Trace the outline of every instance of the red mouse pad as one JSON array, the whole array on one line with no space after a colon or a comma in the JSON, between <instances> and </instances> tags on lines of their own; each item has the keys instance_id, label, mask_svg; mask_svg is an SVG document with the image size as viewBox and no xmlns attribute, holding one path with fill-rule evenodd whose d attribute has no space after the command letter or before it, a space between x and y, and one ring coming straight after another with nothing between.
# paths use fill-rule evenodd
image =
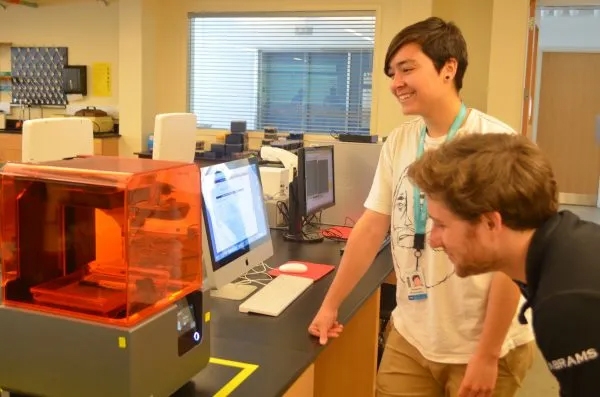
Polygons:
<instances>
[{"instance_id":1,"label":"red mouse pad","mask_svg":"<svg viewBox=\"0 0 600 397\"><path fill-rule=\"evenodd\" d=\"M331 265L313 263L309 262L301 261L288 261L293 262L301 263L307 266L307 271L302 273L288 273L282 272L277 268L270 270L268 274L275 277L281 274L285 274L304 277L310 278L316 281L320 279L335 269L335 267Z\"/></svg>"}]
</instances>

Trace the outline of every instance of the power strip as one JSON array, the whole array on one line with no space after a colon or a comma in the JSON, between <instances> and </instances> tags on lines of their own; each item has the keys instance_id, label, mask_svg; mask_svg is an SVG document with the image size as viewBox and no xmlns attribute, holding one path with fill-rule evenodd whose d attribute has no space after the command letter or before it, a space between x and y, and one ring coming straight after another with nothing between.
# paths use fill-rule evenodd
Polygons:
<instances>
[{"instance_id":1,"label":"power strip","mask_svg":"<svg viewBox=\"0 0 600 397\"><path fill-rule=\"evenodd\" d=\"M366 135L350 134L346 134L340 133L338 136L339 141L342 142L368 143L377 143L378 141L378 135Z\"/></svg>"}]
</instances>

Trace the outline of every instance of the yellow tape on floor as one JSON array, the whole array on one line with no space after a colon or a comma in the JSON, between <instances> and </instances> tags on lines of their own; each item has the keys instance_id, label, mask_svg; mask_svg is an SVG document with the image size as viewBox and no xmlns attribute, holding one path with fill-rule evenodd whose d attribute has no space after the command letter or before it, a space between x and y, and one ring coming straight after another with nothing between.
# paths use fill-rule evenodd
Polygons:
<instances>
[{"instance_id":1,"label":"yellow tape on floor","mask_svg":"<svg viewBox=\"0 0 600 397\"><path fill-rule=\"evenodd\" d=\"M242 370L237 374L216 393L213 397L227 397L249 377L258 367L258 365L222 359L211 357L209 360L209 362L216 365L220 365L237 368Z\"/></svg>"}]
</instances>

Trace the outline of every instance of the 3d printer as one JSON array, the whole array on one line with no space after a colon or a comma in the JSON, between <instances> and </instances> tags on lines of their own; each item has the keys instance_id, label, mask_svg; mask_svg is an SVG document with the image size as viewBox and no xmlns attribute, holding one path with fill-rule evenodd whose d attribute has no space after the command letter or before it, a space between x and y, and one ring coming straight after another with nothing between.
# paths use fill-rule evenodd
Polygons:
<instances>
[{"instance_id":1,"label":"3d printer","mask_svg":"<svg viewBox=\"0 0 600 397\"><path fill-rule=\"evenodd\" d=\"M36 164L7 163L1 171L1 205L2 301L0 305L0 387L11 392L52 397L111 396L150 397L168 396L185 384L209 362L209 347L207 293L202 291L201 212L200 174L197 165L142 159L93 156Z\"/></svg>"}]
</instances>

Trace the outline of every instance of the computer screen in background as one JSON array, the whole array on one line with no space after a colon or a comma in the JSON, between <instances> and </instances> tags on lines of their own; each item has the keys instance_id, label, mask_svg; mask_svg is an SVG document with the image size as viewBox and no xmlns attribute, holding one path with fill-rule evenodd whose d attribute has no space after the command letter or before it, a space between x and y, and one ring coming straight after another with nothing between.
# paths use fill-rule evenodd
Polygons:
<instances>
[{"instance_id":1,"label":"computer screen in background","mask_svg":"<svg viewBox=\"0 0 600 397\"><path fill-rule=\"evenodd\" d=\"M248 285L230 284L249 270L272 256L273 250L266 212L257 159L247 158L201 168L201 178L203 221L203 254L207 285L215 290L210 292L213 296L231 299L242 299L254 290L255 286Z\"/></svg>"},{"instance_id":2,"label":"computer screen in background","mask_svg":"<svg viewBox=\"0 0 600 397\"><path fill-rule=\"evenodd\" d=\"M298 149L298 167L290 184L288 211L288 233L283 236L287 240L301 242L323 242L323 236L305 232L305 223L307 218L320 211L335 205L334 153L333 145L325 146L306 147Z\"/></svg>"}]
</instances>

